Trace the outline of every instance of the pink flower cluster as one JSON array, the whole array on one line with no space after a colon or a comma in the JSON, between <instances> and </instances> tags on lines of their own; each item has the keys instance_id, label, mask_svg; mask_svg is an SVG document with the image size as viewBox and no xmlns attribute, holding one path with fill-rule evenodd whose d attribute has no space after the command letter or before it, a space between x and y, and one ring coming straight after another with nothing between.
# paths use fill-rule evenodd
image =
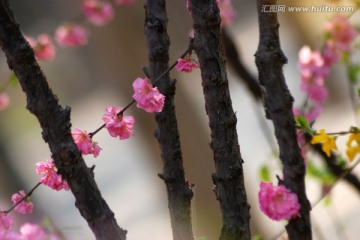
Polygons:
<instances>
[{"instance_id":1,"label":"pink flower cluster","mask_svg":"<svg viewBox=\"0 0 360 240\"><path fill-rule=\"evenodd\" d=\"M88 36L89 34L87 30L83 27L82 26L70 23L65 24L61 25L56 29L55 34L55 40L59 46L64 47L78 47L87 44L88 40Z\"/></svg>"},{"instance_id":2,"label":"pink flower cluster","mask_svg":"<svg viewBox=\"0 0 360 240\"><path fill-rule=\"evenodd\" d=\"M194 61L194 60L189 57L185 57L187 58L179 58L176 65L176 70L179 72L192 72L194 69L199 68L199 64Z\"/></svg>"},{"instance_id":3,"label":"pink flower cluster","mask_svg":"<svg viewBox=\"0 0 360 240\"><path fill-rule=\"evenodd\" d=\"M351 45L356 36L356 30L351 25L346 18L340 15L335 15L332 20L325 24L326 37L327 35L325 46L322 51L313 51L307 46L302 47L299 53L299 65L301 73L301 82L300 87L307 95L308 103L305 109L294 108L293 111L295 116L302 115L310 122L316 120L320 114L323 108L323 102L328 96L328 92L325 85L326 78L328 77L332 65L339 61L343 53L351 50ZM302 149L303 156L305 157L307 150L305 146L305 141L303 138L301 133L298 133L298 141Z\"/></svg>"},{"instance_id":4,"label":"pink flower cluster","mask_svg":"<svg viewBox=\"0 0 360 240\"><path fill-rule=\"evenodd\" d=\"M81 153L85 155L89 154L93 154L94 157L97 157L102 149L100 148L96 142L93 142L88 133L77 128L74 128L76 129L72 130L72 136L76 145L81 152Z\"/></svg>"},{"instance_id":5,"label":"pink flower cluster","mask_svg":"<svg viewBox=\"0 0 360 240\"><path fill-rule=\"evenodd\" d=\"M58 191L63 189L65 190L69 190L69 187L66 181L62 179L61 175L57 174L57 169L52 160L49 160L45 162L39 162L35 165L37 166L36 171L37 174L45 174L41 177L40 182L43 184L48 186L53 189Z\"/></svg>"},{"instance_id":6,"label":"pink flower cluster","mask_svg":"<svg viewBox=\"0 0 360 240\"><path fill-rule=\"evenodd\" d=\"M325 25L325 29L328 33L328 37L327 41L333 46L332 49L337 50L341 52L347 52L351 50L351 45L357 34L357 32L355 28L349 23L348 19L341 15L335 15L331 21L326 23Z\"/></svg>"},{"instance_id":7,"label":"pink flower cluster","mask_svg":"<svg viewBox=\"0 0 360 240\"><path fill-rule=\"evenodd\" d=\"M29 36L25 36L30 45L33 49L36 57L39 60L50 61L54 59L56 51L55 47L52 40L50 36L46 34L41 34L36 38L38 39L35 39Z\"/></svg>"},{"instance_id":8,"label":"pink flower cluster","mask_svg":"<svg viewBox=\"0 0 360 240\"><path fill-rule=\"evenodd\" d=\"M260 182L260 190L258 194L260 210L271 219L278 221L284 219L290 219L299 216L300 205L298 201L297 195L282 185L275 187L270 183Z\"/></svg>"},{"instance_id":9,"label":"pink flower cluster","mask_svg":"<svg viewBox=\"0 0 360 240\"><path fill-rule=\"evenodd\" d=\"M23 191L25 190L20 190L19 193L16 193L12 195L11 200L12 200L14 205L20 201L22 202L13 209L17 212L23 214L32 213L34 205L33 204L30 200L29 197L21 201L21 200L27 194Z\"/></svg>"},{"instance_id":10,"label":"pink flower cluster","mask_svg":"<svg viewBox=\"0 0 360 240\"><path fill-rule=\"evenodd\" d=\"M163 108L165 99L165 96L159 92L159 90L155 87L148 83L148 79L146 78L136 78L134 82L133 83L134 93L132 97L137 103L137 107L143 109L147 112L153 113L154 112L161 112Z\"/></svg>"},{"instance_id":11,"label":"pink flower cluster","mask_svg":"<svg viewBox=\"0 0 360 240\"><path fill-rule=\"evenodd\" d=\"M8 215L6 216L0 213L0 239L3 240L45 240L49 239L54 240L58 240L59 238L56 234L52 233L47 233L43 228L36 224L27 223L27 222L22 225L21 226L19 232L11 230L11 228L14 222L12 218L12 217ZM4 218L6 218L6 222L3 222ZM4 228L6 225L7 229ZM8 227L9 225L10 223L10 227ZM5 225L2 224L7 224Z\"/></svg>"},{"instance_id":12,"label":"pink flower cluster","mask_svg":"<svg viewBox=\"0 0 360 240\"><path fill-rule=\"evenodd\" d=\"M128 139L133 133L133 128L135 121L135 119L131 116L123 116L123 114L118 115L121 111L123 109L122 107L118 108L113 107L115 106L110 106L105 109L106 113L102 116L102 120L105 122L105 126L109 133L112 137L119 137L120 140Z\"/></svg>"}]
</instances>

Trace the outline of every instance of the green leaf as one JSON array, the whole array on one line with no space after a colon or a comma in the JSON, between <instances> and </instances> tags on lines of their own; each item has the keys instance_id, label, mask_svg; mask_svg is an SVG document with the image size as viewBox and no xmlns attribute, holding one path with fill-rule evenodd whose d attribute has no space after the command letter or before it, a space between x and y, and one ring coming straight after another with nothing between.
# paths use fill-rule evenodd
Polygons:
<instances>
[{"instance_id":1,"label":"green leaf","mask_svg":"<svg viewBox=\"0 0 360 240\"><path fill-rule=\"evenodd\" d=\"M307 129L309 128L309 124L307 120L304 116L300 115L299 115L295 117L295 120L297 124L297 127L303 129Z\"/></svg>"},{"instance_id":2,"label":"green leaf","mask_svg":"<svg viewBox=\"0 0 360 240\"><path fill-rule=\"evenodd\" d=\"M309 176L313 177L321 182L321 183L329 185L333 183L335 180L335 178L331 172L326 168L319 166L314 165L310 159L307 163L307 172Z\"/></svg>"},{"instance_id":3,"label":"green leaf","mask_svg":"<svg viewBox=\"0 0 360 240\"><path fill-rule=\"evenodd\" d=\"M348 67L348 77L350 81L354 84L358 82L358 78L360 75L360 65L353 65Z\"/></svg>"},{"instance_id":4,"label":"green leaf","mask_svg":"<svg viewBox=\"0 0 360 240\"><path fill-rule=\"evenodd\" d=\"M206 240L206 237L197 237L199 238L195 238L195 240Z\"/></svg>"},{"instance_id":5,"label":"green leaf","mask_svg":"<svg viewBox=\"0 0 360 240\"><path fill-rule=\"evenodd\" d=\"M259 234L255 234L257 235L252 236L252 240L263 240L263 237Z\"/></svg>"},{"instance_id":6,"label":"green leaf","mask_svg":"<svg viewBox=\"0 0 360 240\"><path fill-rule=\"evenodd\" d=\"M12 87L16 87L17 86L19 81L18 80L18 79L15 74L16 73L11 73L8 78L8 81L9 85L14 86Z\"/></svg>"},{"instance_id":7,"label":"green leaf","mask_svg":"<svg viewBox=\"0 0 360 240\"><path fill-rule=\"evenodd\" d=\"M260 179L263 181L270 182L271 180L270 171L268 167L264 165L260 167Z\"/></svg>"},{"instance_id":8,"label":"green leaf","mask_svg":"<svg viewBox=\"0 0 360 240\"><path fill-rule=\"evenodd\" d=\"M343 64L347 64L349 62L350 56L349 52L344 52L342 53L342 57L341 61Z\"/></svg>"}]
</instances>

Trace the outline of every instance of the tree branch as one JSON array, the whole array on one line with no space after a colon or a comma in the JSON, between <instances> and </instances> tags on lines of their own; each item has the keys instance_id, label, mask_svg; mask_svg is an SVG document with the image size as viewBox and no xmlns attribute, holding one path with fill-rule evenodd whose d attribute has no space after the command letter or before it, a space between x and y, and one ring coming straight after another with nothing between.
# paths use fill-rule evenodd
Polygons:
<instances>
[{"instance_id":1,"label":"tree branch","mask_svg":"<svg viewBox=\"0 0 360 240\"><path fill-rule=\"evenodd\" d=\"M27 97L27 109L36 116L41 126L43 139L49 144L52 156L59 173L67 181L72 192L76 200L75 204L93 232L97 239L105 240L122 239L126 239L126 231L120 228L117 224L114 215L101 195L99 190L92 175L89 171L79 151L73 141L70 130L71 125L70 120L70 107L63 108L58 104L58 100L51 90L43 73L34 56L33 51L23 36L10 8L7 0L0 1L0 44L2 49L6 55L9 67L14 71Z\"/></svg>"},{"instance_id":2,"label":"tree branch","mask_svg":"<svg viewBox=\"0 0 360 240\"><path fill-rule=\"evenodd\" d=\"M249 210L245 188L244 181L242 162L236 129L237 119L233 110L230 95L224 60L220 42L220 21L219 10L215 0L190 0L190 7L194 23L195 37L194 48L198 56L201 70L203 91L205 99L205 107L208 115L211 132L211 147L213 151L216 171L213 175L213 181L215 185L215 194L220 203L222 215L222 227L220 239L224 240L239 239L250 239Z\"/></svg>"},{"instance_id":3,"label":"tree branch","mask_svg":"<svg viewBox=\"0 0 360 240\"><path fill-rule=\"evenodd\" d=\"M292 111L292 107L293 99L286 85L282 70L282 65L288 62L280 47L278 30L279 26L276 13L263 13L261 8L265 5L275 5L277 0L258 0L257 5L260 35L260 40L256 54L256 64L258 68L260 85L264 88L264 105L267 118L272 119L275 129L275 134L278 142L280 153L280 157L283 167L284 180L279 184L283 184L297 194L301 206L300 213L300 217L295 218L290 220L286 227L288 234L290 240L299 239L303 240L312 238L310 218L310 211L311 207L306 195L304 178L305 176L305 165L297 142L294 117Z\"/></svg>"},{"instance_id":4,"label":"tree branch","mask_svg":"<svg viewBox=\"0 0 360 240\"><path fill-rule=\"evenodd\" d=\"M146 7L145 31L147 39L148 54L149 60L149 74L153 84L157 86L159 90L166 98L164 107L162 112L155 114L157 125L155 136L159 143L163 164L163 173L158 176L165 181L166 185L172 230L174 240L189 240L194 239L191 221L191 201L193 194L191 188L185 179L185 175L183 165L182 155L174 103L175 87L175 80L171 80L167 71L168 67L169 55L168 51L170 43L166 28L167 20L165 0L148 0ZM162 73L163 75L160 79L156 80Z\"/></svg>"}]
</instances>

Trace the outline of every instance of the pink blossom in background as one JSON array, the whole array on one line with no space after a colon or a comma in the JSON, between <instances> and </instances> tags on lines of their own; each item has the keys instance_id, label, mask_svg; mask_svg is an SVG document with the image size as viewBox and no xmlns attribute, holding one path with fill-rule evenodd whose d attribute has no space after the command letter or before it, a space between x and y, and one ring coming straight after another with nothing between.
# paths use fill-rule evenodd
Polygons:
<instances>
[{"instance_id":1,"label":"pink blossom in background","mask_svg":"<svg viewBox=\"0 0 360 240\"><path fill-rule=\"evenodd\" d=\"M50 36L46 34L40 34L36 39L29 36L25 36L30 45L33 49L36 57L39 60L50 61L54 59L55 57L56 52L55 47L52 40Z\"/></svg>"},{"instance_id":2,"label":"pink blossom in background","mask_svg":"<svg viewBox=\"0 0 360 240\"><path fill-rule=\"evenodd\" d=\"M177 62L176 69L177 71L182 72L191 72L195 69L199 67L199 64L198 64L193 60L190 58L179 58Z\"/></svg>"},{"instance_id":3,"label":"pink blossom in background","mask_svg":"<svg viewBox=\"0 0 360 240\"><path fill-rule=\"evenodd\" d=\"M127 5L129 6L135 3L136 0L115 0L115 2L114 0L115 4L120 5Z\"/></svg>"},{"instance_id":4,"label":"pink blossom in background","mask_svg":"<svg viewBox=\"0 0 360 240\"><path fill-rule=\"evenodd\" d=\"M88 40L88 36L89 34L87 30L83 27L79 25L68 23L60 26L56 29L55 34L55 40L59 46L64 47L78 47L87 44Z\"/></svg>"},{"instance_id":5,"label":"pink blossom in background","mask_svg":"<svg viewBox=\"0 0 360 240\"><path fill-rule=\"evenodd\" d=\"M299 216L300 205L298 201L297 195L282 185L275 187L270 183L260 182L260 190L258 194L260 210L271 219L278 221L284 219L290 219Z\"/></svg>"},{"instance_id":6,"label":"pink blossom in background","mask_svg":"<svg viewBox=\"0 0 360 240\"><path fill-rule=\"evenodd\" d=\"M45 231L38 225L37 224L25 223L20 228L21 240L45 240L47 239L47 235Z\"/></svg>"},{"instance_id":7,"label":"pink blossom in background","mask_svg":"<svg viewBox=\"0 0 360 240\"><path fill-rule=\"evenodd\" d=\"M114 11L112 6L109 1L93 0L84 0L83 4L83 8L84 14L88 21L97 26L101 26L105 25L111 21L113 19L114 15Z\"/></svg>"},{"instance_id":8,"label":"pink blossom in background","mask_svg":"<svg viewBox=\"0 0 360 240\"><path fill-rule=\"evenodd\" d=\"M332 19L331 21L325 23L325 30L329 33L330 37L330 39L334 41L335 47L341 51L350 51L351 49L351 45L357 34L357 32L355 28L351 25L346 17L339 15L335 15Z\"/></svg>"},{"instance_id":9,"label":"pink blossom in background","mask_svg":"<svg viewBox=\"0 0 360 240\"><path fill-rule=\"evenodd\" d=\"M53 189L58 191L63 189L65 190L69 190L69 187L66 181L62 179L61 175L57 174L57 169L54 164L53 160L49 160L45 162L39 162L35 165L37 166L36 171L37 174L45 174L41 177L40 182L43 184L48 186Z\"/></svg>"},{"instance_id":10,"label":"pink blossom in background","mask_svg":"<svg viewBox=\"0 0 360 240\"><path fill-rule=\"evenodd\" d=\"M15 211L22 214L32 213L33 209L34 206L32 202L30 202L29 197L26 199L25 199L19 204L14 208ZM20 193L16 193L12 195L11 199L14 205L18 203L26 194L24 191L25 190L22 190L18 192Z\"/></svg>"},{"instance_id":11,"label":"pink blossom in background","mask_svg":"<svg viewBox=\"0 0 360 240\"><path fill-rule=\"evenodd\" d=\"M10 100L7 94L5 93L0 93L0 111L1 111L5 109L9 106L10 102Z\"/></svg>"},{"instance_id":12,"label":"pink blossom in background","mask_svg":"<svg viewBox=\"0 0 360 240\"><path fill-rule=\"evenodd\" d=\"M0 232L2 232L7 231L11 229L14 223L14 220L12 216L8 214L6 215L0 211Z\"/></svg>"},{"instance_id":13,"label":"pink blossom in background","mask_svg":"<svg viewBox=\"0 0 360 240\"><path fill-rule=\"evenodd\" d=\"M122 107L116 108L114 106L110 106L105 109L106 113L102 116L102 120L105 122L105 126L109 133L112 137L119 137L120 140L128 139L132 134L133 136L133 129L135 121L135 119L131 116L118 116L118 113L123 109Z\"/></svg>"},{"instance_id":14,"label":"pink blossom in background","mask_svg":"<svg viewBox=\"0 0 360 240\"><path fill-rule=\"evenodd\" d=\"M93 142L88 133L77 128L76 128L72 130L72 136L76 145L81 152L81 153L85 155L89 154L93 154L94 158L98 156L101 149L96 142Z\"/></svg>"},{"instance_id":15,"label":"pink blossom in background","mask_svg":"<svg viewBox=\"0 0 360 240\"><path fill-rule=\"evenodd\" d=\"M330 66L339 61L341 56L340 57L340 52L336 48L333 40L327 40L326 43L325 47L322 52L322 56L324 60L324 64L327 66Z\"/></svg>"},{"instance_id":16,"label":"pink blossom in background","mask_svg":"<svg viewBox=\"0 0 360 240\"><path fill-rule=\"evenodd\" d=\"M300 49L299 54L299 61L302 79L308 79L314 77L315 77L316 81L320 81L322 83L324 78L327 77L328 73L329 73L329 69L325 64L325 62L320 52L318 51L312 51L309 46L305 46Z\"/></svg>"},{"instance_id":17,"label":"pink blossom in background","mask_svg":"<svg viewBox=\"0 0 360 240\"><path fill-rule=\"evenodd\" d=\"M315 103L309 106L304 110L294 107L293 110L294 117L295 116L297 116L301 115L305 117L305 120L306 118L308 122L312 122L312 121L316 120L322 111L323 110L323 106L319 103L316 103L315 101Z\"/></svg>"},{"instance_id":18,"label":"pink blossom in background","mask_svg":"<svg viewBox=\"0 0 360 240\"><path fill-rule=\"evenodd\" d=\"M143 109L148 112L152 113L153 112L161 112L163 108L165 99L165 96L160 93L157 88L148 83L148 79L146 78L136 78L134 82L133 83L134 93L132 97L137 103L137 107Z\"/></svg>"},{"instance_id":19,"label":"pink blossom in background","mask_svg":"<svg viewBox=\"0 0 360 240\"><path fill-rule=\"evenodd\" d=\"M222 25L229 25L232 23L236 16L236 12L234 10L232 5L231 0L219 0L217 1L220 12L221 21Z\"/></svg>"},{"instance_id":20,"label":"pink blossom in background","mask_svg":"<svg viewBox=\"0 0 360 240\"><path fill-rule=\"evenodd\" d=\"M14 231L0 231L0 239L3 240L20 240L21 238L20 234Z\"/></svg>"}]
</instances>

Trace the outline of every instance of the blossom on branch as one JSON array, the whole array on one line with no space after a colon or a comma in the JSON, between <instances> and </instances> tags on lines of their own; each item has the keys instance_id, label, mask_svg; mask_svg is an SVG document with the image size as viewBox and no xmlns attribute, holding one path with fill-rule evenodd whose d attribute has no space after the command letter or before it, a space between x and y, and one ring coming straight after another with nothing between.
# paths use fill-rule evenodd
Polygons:
<instances>
[{"instance_id":1,"label":"blossom on branch","mask_svg":"<svg viewBox=\"0 0 360 240\"><path fill-rule=\"evenodd\" d=\"M14 209L15 211L22 214L31 213L32 213L34 205L31 201L30 203L30 197L28 197L21 201L22 198L27 195L26 194L24 190L20 190L19 193L16 193L12 195L11 200L12 200L14 205L20 201L22 202L17 205Z\"/></svg>"},{"instance_id":2,"label":"blossom on branch","mask_svg":"<svg viewBox=\"0 0 360 240\"><path fill-rule=\"evenodd\" d=\"M26 39L30 45L33 49L35 55L38 60L50 61L54 59L55 57L56 50L52 40L50 36L46 34L40 34L36 39L26 35Z\"/></svg>"},{"instance_id":3,"label":"blossom on branch","mask_svg":"<svg viewBox=\"0 0 360 240\"><path fill-rule=\"evenodd\" d=\"M71 133L75 143L83 155L92 154L93 154L94 158L98 156L101 149L96 142L93 142L88 133L77 128L74 128Z\"/></svg>"},{"instance_id":4,"label":"blossom on branch","mask_svg":"<svg viewBox=\"0 0 360 240\"><path fill-rule=\"evenodd\" d=\"M40 182L43 184L48 186L53 189L58 191L63 189L65 190L69 190L69 187L66 181L62 179L61 175L57 174L57 169L52 160L49 160L45 162L39 162L35 165L37 166L36 171L37 174L45 174L41 177Z\"/></svg>"},{"instance_id":5,"label":"blossom on branch","mask_svg":"<svg viewBox=\"0 0 360 240\"><path fill-rule=\"evenodd\" d=\"M114 14L114 11L112 6L108 1L92 0L84 0L83 4L83 8L84 14L88 21L97 26L101 26L105 25L110 22L113 18Z\"/></svg>"},{"instance_id":6,"label":"blossom on branch","mask_svg":"<svg viewBox=\"0 0 360 240\"><path fill-rule=\"evenodd\" d=\"M131 116L125 116L122 114L118 115L121 111L123 109L122 107L116 108L114 106L110 106L105 109L106 113L102 116L102 120L105 122L105 126L109 133L112 137L119 137L120 140L128 139L132 134L133 136L133 128L135 121L135 119Z\"/></svg>"},{"instance_id":7,"label":"blossom on branch","mask_svg":"<svg viewBox=\"0 0 360 240\"><path fill-rule=\"evenodd\" d=\"M300 205L298 202L298 198L296 194L292 192L284 186L282 185L275 187L270 183L260 182L260 190L258 194L260 210L271 219L277 221L285 219L289 219L294 218L299 216Z\"/></svg>"},{"instance_id":8,"label":"blossom on branch","mask_svg":"<svg viewBox=\"0 0 360 240\"><path fill-rule=\"evenodd\" d=\"M176 70L179 72L191 72L195 69L199 67L199 64L194 61L194 60L189 57L187 58L179 58L176 65Z\"/></svg>"},{"instance_id":9,"label":"blossom on branch","mask_svg":"<svg viewBox=\"0 0 360 240\"><path fill-rule=\"evenodd\" d=\"M58 44L59 46L64 47L78 47L87 44L88 40L88 36L89 34L87 30L83 27L79 25L68 23L60 26L56 29L55 34L55 40Z\"/></svg>"},{"instance_id":10,"label":"blossom on branch","mask_svg":"<svg viewBox=\"0 0 360 240\"><path fill-rule=\"evenodd\" d=\"M327 135L324 129L320 129L320 133L316 135L314 135L311 141L311 144L322 144L322 149L325 153L327 157L330 157L331 155L331 150L337 150L337 146L336 145L334 136Z\"/></svg>"},{"instance_id":11,"label":"blossom on branch","mask_svg":"<svg viewBox=\"0 0 360 240\"><path fill-rule=\"evenodd\" d=\"M134 82L133 83L134 93L132 97L137 103L137 107L143 109L148 112L152 113L153 112L161 112L163 108L165 99L165 96L159 92L159 90L155 87L148 83L148 79L146 78L136 78Z\"/></svg>"}]
</instances>

